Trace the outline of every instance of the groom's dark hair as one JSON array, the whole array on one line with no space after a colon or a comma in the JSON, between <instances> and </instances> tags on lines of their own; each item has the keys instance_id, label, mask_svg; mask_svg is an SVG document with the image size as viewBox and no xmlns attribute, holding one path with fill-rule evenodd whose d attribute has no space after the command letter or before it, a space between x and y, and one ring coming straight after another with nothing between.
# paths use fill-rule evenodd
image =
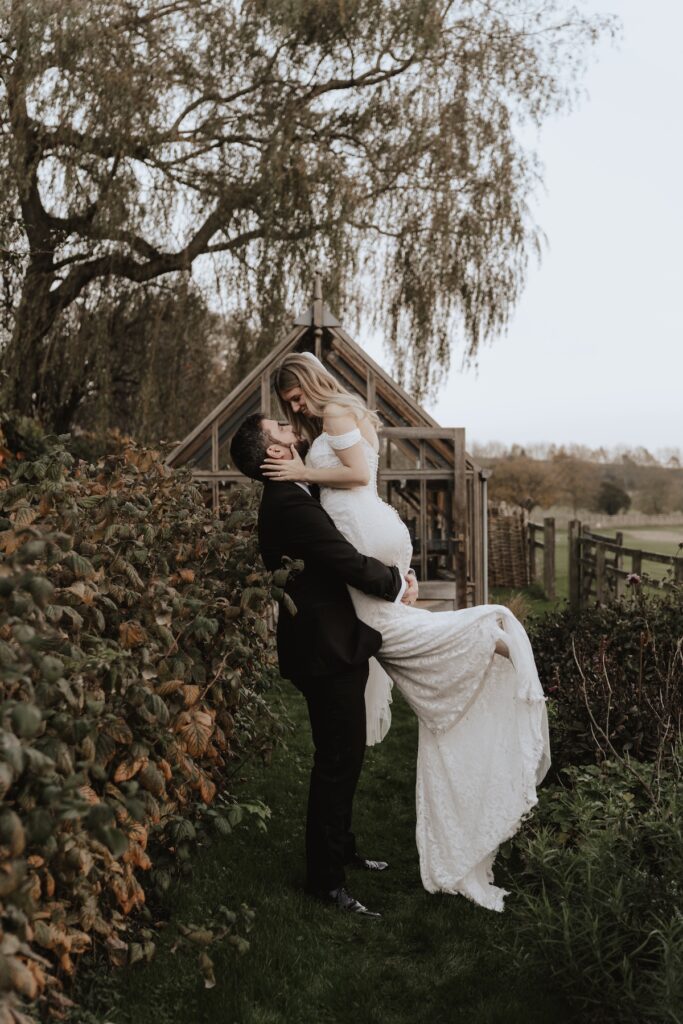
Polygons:
<instances>
[{"instance_id":1,"label":"groom's dark hair","mask_svg":"<svg viewBox=\"0 0 683 1024\"><path fill-rule=\"evenodd\" d=\"M253 479L264 482L266 478L262 474L261 465L266 457L266 450L270 444L274 443L274 439L263 428L264 414L259 412L247 417L240 426L232 439L230 446L230 453L233 464L245 475Z\"/></svg>"}]
</instances>

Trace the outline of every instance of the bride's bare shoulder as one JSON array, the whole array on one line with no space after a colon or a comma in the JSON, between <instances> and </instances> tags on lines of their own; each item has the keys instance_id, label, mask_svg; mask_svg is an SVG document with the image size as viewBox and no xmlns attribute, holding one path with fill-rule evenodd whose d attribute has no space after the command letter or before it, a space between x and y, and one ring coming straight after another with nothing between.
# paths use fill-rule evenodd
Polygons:
<instances>
[{"instance_id":1,"label":"bride's bare shoulder","mask_svg":"<svg viewBox=\"0 0 683 1024\"><path fill-rule=\"evenodd\" d=\"M330 401L323 409L323 421L326 431L333 433L343 433L352 430L358 426L358 420L353 411L347 407Z\"/></svg>"}]
</instances>

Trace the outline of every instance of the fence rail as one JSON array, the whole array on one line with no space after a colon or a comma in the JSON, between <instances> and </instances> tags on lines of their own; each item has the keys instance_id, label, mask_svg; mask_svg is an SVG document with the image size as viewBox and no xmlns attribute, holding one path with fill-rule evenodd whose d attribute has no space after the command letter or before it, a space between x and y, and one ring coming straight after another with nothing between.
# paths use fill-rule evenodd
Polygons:
<instances>
[{"instance_id":1,"label":"fence rail","mask_svg":"<svg viewBox=\"0 0 683 1024\"><path fill-rule=\"evenodd\" d=\"M678 585L683 585L683 557L652 552L628 547L623 544L623 534L620 530L612 538L598 534L586 527L578 520L572 520L569 524L569 599L571 607L578 609L586 605L591 598L601 602L620 596L624 593L627 578L632 574L640 578L640 585L652 588L669 590ZM643 569L644 562L671 567L671 579L656 578ZM625 566L625 560L629 560L629 566Z\"/></svg>"}]
</instances>

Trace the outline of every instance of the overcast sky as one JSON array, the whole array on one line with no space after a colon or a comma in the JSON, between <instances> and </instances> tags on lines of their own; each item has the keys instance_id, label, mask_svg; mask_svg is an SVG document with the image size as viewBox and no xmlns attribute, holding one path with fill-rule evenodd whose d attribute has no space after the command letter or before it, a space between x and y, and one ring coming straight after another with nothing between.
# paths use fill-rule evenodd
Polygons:
<instances>
[{"instance_id":1,"label":"overcast sky","mask_svg":"<svg viewBox=\"0 0 683 1024\"><path fill-rule=\"evenodd\" d=\"M472 441L583 443L591 446L644 445L652 450L683 446L683 198L683 58L683 0L588 0L590 10L617 13L623 21L623 39L617 49L605 43L585 81L590 96L571 114L547 123L539 140L539 153L545 165L546 194L539 197L537 217L549 240L540 269L531 268L527 288L507 333L480 353L478 373L454 367L436 400L425 405L443 426L464 426ZM389 358L360 334L372 355L389 370Z\"/></svg>"}]
</instances>

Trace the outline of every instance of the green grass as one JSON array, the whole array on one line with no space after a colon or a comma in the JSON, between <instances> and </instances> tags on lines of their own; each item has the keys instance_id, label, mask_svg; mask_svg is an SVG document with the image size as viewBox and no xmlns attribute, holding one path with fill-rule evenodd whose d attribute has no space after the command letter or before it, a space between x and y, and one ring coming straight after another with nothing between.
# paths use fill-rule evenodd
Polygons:
<instances>
[{"instance_id":1,"label":"green grass","mask_svg":"<svg viewBox=\"0 0 683 1024\"><path fill-rule=\"evenodd\" d=\"M287 685L284 697L297 727L287 746L276 753L272 766L245 769L242 795L264 799L273 810L267 834L249 825L197 852L192 878L173 885L158 916L201 924L203 916L222 903L235 907L244 901L257 910L250 951L239 958L231 947L210 947L216 966L217 987L205 990L192 954L171 951L171 929L161 931L155 960L113 972L97 962L81 972L77 993L98 1020L119 1024L374 1024L560 1024L574 1020L560 995L543 979L514 974L500 945L511 927L508 916L480 909L460 897L427 894L421 887L414 835L414 796L417 731L415 718L397 694L392 730L382 745L368 751L357 799L355 827L363 853L391 861L390 870L381 875L353 872L349 888L372 908L383 912L382 920L357 919L318 904L302 894L304 810L311 750L304 700ZM515 878L504 878L504 862L496 866L496 879L514 892ZM93 1021L87 1014L73 1019Z\"/></svg>"}]
</instances>

